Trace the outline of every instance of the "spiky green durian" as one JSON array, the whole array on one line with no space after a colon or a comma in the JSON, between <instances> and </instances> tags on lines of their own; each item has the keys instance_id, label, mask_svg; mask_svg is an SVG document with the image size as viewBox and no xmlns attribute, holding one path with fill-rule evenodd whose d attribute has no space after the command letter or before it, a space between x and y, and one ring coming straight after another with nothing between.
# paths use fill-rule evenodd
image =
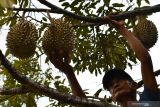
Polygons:
<instances>
[{"instance_id":1,"label":"spiky green durian","mask_svg":"<svg viewBox=\"0 0 160 107\"><path fill-rule=\"evenodd\" d=\"M7 38L7 44L6 42L7 47L11 54L12 54L16 57L21 59L25 59L30 57L34 55L36 47L36 45L38 38L38 32L34 24L26 20L22 19L18 22L18 23L11 27L8 33Z\"/></svg>"},{"instance_id":2,"label":"spiky green durian","mask_svg":"<svg viewBox=\"0 0 160 107\"><path fill-rule=\"evenodd\" d=\"M44 33L44 35L42 39L42 47L45 53L48 54L54 50L63 50L64 52L68 52L72 50L74 47L74 39L75 41L74 35L74 31L72 26L71 23L68 22L61 18L59 19L52 19L51 21L51 25Z\"/></svg>"},{"instance_id":3,"label":"spiky green durian","mask_svg":"<svg viewBox=\"0 0 160 107\"><path fill-rule=\"evenodd\" d=\"M138 22L136 26L133 27L133 32L136 37L141 41L145 48L149 49L154 46L157 41L158 37L158 33L157 29L155 25L152 21L148 20L144 17L143 16L139 16L138 18Z\"/></svg>"}]
</instances>

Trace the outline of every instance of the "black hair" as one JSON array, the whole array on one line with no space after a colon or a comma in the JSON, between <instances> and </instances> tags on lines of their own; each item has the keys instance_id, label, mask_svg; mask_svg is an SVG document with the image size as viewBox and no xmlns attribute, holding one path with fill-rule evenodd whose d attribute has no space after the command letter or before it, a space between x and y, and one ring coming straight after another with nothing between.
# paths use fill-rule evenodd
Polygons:
<instances>
[{"instance_id":1,"label":"black hair","mask_svg":"<svg viewBox=\"0 0 160 107\"><path fill-rule=\"evenodd\" d=\"M113 79L126 80L131 81L129 82L134 82L134 81L130 75L123 70L119 69L112 69L108 71L107 70L104 76L102 81L103 85L103 88L109 90L109 87Z\"/></svg>"}]
</instances>

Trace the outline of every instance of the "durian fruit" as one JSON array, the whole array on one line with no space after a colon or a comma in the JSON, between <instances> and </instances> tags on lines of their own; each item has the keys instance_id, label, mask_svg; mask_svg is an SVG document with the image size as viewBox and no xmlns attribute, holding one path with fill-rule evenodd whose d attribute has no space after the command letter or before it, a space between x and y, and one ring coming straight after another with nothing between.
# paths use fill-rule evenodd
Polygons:
<instances>
[{"instance_id":1,"label":"durian fruit","mask_svg":"<svg viewBox=\"0 0 160 107\"><path fill-rule=\"evenodd\" d=\"M152 21L148 20L143 16L139 16L138 19L138 21L137 26L136 24L133 28L133 32L136 37L140 40L146 49L149 49L154 46L157 41L158 37L158 33L157 29L155 25Z\"/></svg>"},{"instance_id":2,"label":"durian fruit","mask_svg":"<svg viewBox=\"0 0 160 107\"><path fill-rule=\"evenodd\" d=\"M10 53L14 55L16 57L20 59L25 59L33 56L35 52L37 42L38 38L38 32L34 24L26 20L22 19L18 22L18 23L11 27L9 33L8 31L7 40L6 38L7 43L6 44L8 49Z\"/></svg>"},{"instance_id":3,"label":"durian fruit","mask_svg":"<svg viewBox=\"0 0 160 107\"><path fill-rule=\"evenodd\" d=\"M49 26L47 30L44 33L42 40L42 47L44 51L47 55L54 52L54 53L60 55L57 57L63 57L67 55L68 54L70 54L74 47L75 40L74 35L74 31L72 26L71 23L68 22L62 18L57 19L53 19L53 18L49 21L51 21L51 26Z\"/></svg>"}]
</instances>

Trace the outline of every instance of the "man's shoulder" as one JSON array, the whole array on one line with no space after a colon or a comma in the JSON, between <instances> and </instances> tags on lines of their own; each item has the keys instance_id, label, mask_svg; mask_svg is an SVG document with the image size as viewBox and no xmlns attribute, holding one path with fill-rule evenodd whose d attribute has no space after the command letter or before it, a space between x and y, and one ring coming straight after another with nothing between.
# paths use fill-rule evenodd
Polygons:
<instances>
[{"instance_id":1,"label":"man's shoulder","mask_svg":"<svg viewBox=\"0 0 160 107\"><path fill-rule=\"evenodd\" d=\"M149 89L145 88L144 89L141 95L140 94L140 99L138 103L140 106L138 107L147 107L145 106L150 107L160 107L160 91L155 92L151 92Z\"/></svg>"},{"instance_id":2,"label":"man's shoulder","mask_svg":"<svg viewBox=\"0 0 160 107\"><path fill-rule=\"evenodd\" d=\"M148 89L144 87L144 89L142 93L141 95L140 93L140 100L138 101L160 101L160 91L154 92L152 92Z\"/></svg>"}]
</instances>

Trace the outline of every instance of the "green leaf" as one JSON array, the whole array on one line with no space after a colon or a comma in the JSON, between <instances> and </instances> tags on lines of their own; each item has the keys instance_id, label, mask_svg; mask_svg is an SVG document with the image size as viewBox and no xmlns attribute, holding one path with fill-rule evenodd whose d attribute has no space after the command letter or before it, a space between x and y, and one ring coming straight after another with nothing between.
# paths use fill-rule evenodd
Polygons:
<instances>
[{"instance_id":1,"label":"green leaf","mask_svg":"<svg viewBox=\"0 0 160 107\"><path fill-rule=\"evenodd\" d=\"M70 6L71 5L67 2L65 2L61 5L64 6L66 8Z\"/></svg>"},{"instance_id":2,"label":"green leaf","mask_svg":"<svg viewBox=\"0 0 160 107\"><path fill-rule=\"evenodd\" d=\"M95 97L99 97L100 92L102 92L102 89L99 89L94 95Z\"/></svg>"},{"instance_id":3,"label":"green leaf","mask_svg":"<svg viewBox=\"0 0 160 107\"><path fill-rule=\"evenodd\" d=\"M16 18L13 18L9 21L11 22L9 26L11 27L16 24L17 20Z\"/></svg>"},{"instance_id":4,"label":"green leaf","mask_svg":"<svg viewBox=\"0 0 160 107\"><path fill-rule=\"evenodd\" d=\"M13 4L17 4L17 0L10 0Z\"/></svg>"},{"instance_id":5,"label":"green leaf","mask_svg":"<svg viewBox=\"0 0 160 107\"><path fill-rule=\"evenodd\" d=\"M13 99L9 99L13 101L12 106L15 107L21 107L21 104L17 102L21 101L20 100L18 96L16 94L16 97L15 95Z\"/></svg>"},{"instance_id":6,"label":"green leaf","mask_svg":"<svg viewBox=\"0 0 160 107\"><path fill-rule=\"evenodd\" d=\"M125 5L121 3L113 3L113 5L112 3L113 7L124 7Z\"/></svg>"},{"instance_id":7,"label":"green leaf","mask_svg":"<svg viewBox=\"0 0 160 107\"><path fill-rule=\"evenodd\" d=\"M140 8L142 0L137 0L137 4Z\"/></svg>"},{"instance_id":8,"label":"green leaf","mask_svg":"<svg viewBox=\"0 0 160 107\"><path fill-rule=\"evenodd\" d=\"M11 98L15 95L3 95L5 96L0 96L0 102L3 102L9 99L10 98Z\"/></svg>"},{"instance_id":9,"label":"green leaf","mask_svg":"<svg viewBox=\"0 0 160 107\"><path fill-rule=\"evenodd\" d=\"M7 49L5 53L5 57L7 57L10 53L8 49Z\"/></svg>"},{"instance_id":10,"label":"green leaf","mask_svg":"<svg viewBox=\"0 0 160 107\"><path fill-rule=\"evenodd\" d=\"M27 7L29 3L28 0L24 0L23 7L26 8Z\"/></svg>"},{"instance_id":11,"label":"green leaf","mask_svg":"<svg viewBox=\"0 0 160 107\"><path fill-rule=\"evenodd\" d=\"M46 56L45 63L48 63L49 62L49 58L47 57Z\"/></svg>"},{"instance_id":12,"label":"green leaf","mask_svg":"<svg viewBox=\"0 0 160 107\"><path fill-rule=\"evenodd\" d=\"M46 22L47 20L47 18L46 17L42 17L42 20Z\"/></svg>"},{"instance_id":13,"label":"green leaf","mask_svg":"<svg viewBox=\"0 0 160 107\"><path fill-rule=\"evenodd\" d=\"M129 11L134 5L130 5L125 11Z\"/></svg>"},{"instance_id":14,"label":"green leaf","mask_svg":"<svg viewBox=\"0 0 160 107\"><path fill-rule=\"evenodd\" d=\"M1 27L8 21L9 17L5 18L4 18L0 20L0 27Z\"/></svg>"},{"instance_id":15,"label":"green leaf","mask_svg":"<svg viewBox=\"0 0 160 107\"><path fill-rule=\"evenodd\" d=\"M26 107L37 107L37 105L34 98L34 95L30 94L27 95L26 103Z\"/></svg>"},{"instance_id":16,"label":"green leaf","mask_svg":"<svg viewBox=\"0 0 160 107\"><path fill-rule=\"evenodd\" d=\"M11 8L14 3L14 1L12 0L0 0L0 6L4 7L5 8L10 7Z\"/></svg>"},{"instance_id":17,"label":"green leaf","mask_svg":"<svg viewBox=\"0 0 160 107\"><path fill-rule=\"evenodd\" d=\"M98 13L102 13L103 9L104 11L104 6L100 6L102 7L99 7L97 11Z\"/></svg>"},{"instance_id":18,"label":"green leaf","mask_svg":"<svg viewBox=\"0 0 160 107\"><path fill-rule=\"evenodd\" d=\"M96 6L97 2L93 2L95 3L91 3L89 7L90 8L96 8Z\"/></svg>"},{"instance_id":19,"label":"green leaf","mask_svg":"<svg viewBox=\"0 0 160 107\"><path fill-rule=\"evenodd\" d=\"M59 79L60 77L61 76L56 76L55 79Z\"/></svg>"},{"instance_id":20,"label":"green leaf","mask_svg":"<svg viewBox=\"0 0 160 107\"><path fill-rule=\"evenodd\" d=\"M145 0L146 3L149 4L150 4L149 0Z\"/></svg>"},{"instance_id":21,"label":"green leaf","mask_svg":"<svg viewBox=\"0 0 160 107\"><path fill-rule=\"evenodd\" d=\"M81 0L75 0L71 3L71 7L76 7L74 6L78 5L79 2L81 2Z\"/></svg>"},{"instance_id":22,"label":"green leaf","mask_svg":"<svg viewBox=\"0 0 160 107\"><path fill-rule=\"evenodd\" d=\"M64 0L59 0L59 2L62 2L66 0Z\"/></svg>"},{"instance_id":23,"label":"green leaf","mask_svg":"<svg viewBox=\"0 0 160 107\"><path fill-rule=\"evenodd\" d=\"M103 0L103 1L105 5L109 5L109 4L111 0Z\"/></svg>"}]
</instances>

